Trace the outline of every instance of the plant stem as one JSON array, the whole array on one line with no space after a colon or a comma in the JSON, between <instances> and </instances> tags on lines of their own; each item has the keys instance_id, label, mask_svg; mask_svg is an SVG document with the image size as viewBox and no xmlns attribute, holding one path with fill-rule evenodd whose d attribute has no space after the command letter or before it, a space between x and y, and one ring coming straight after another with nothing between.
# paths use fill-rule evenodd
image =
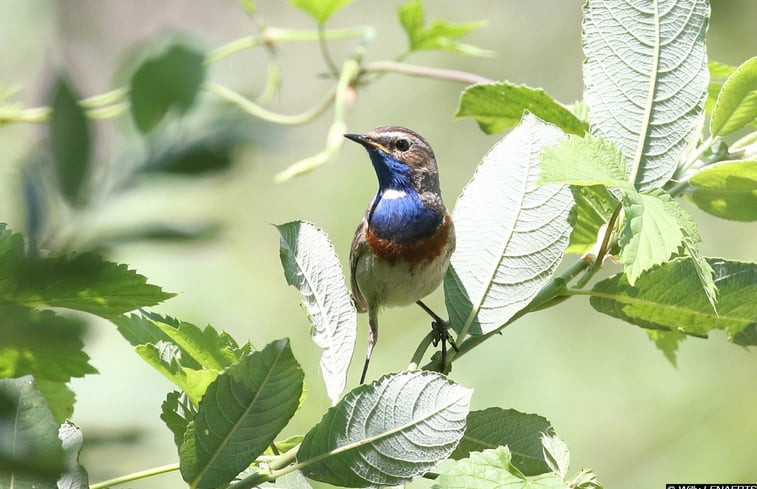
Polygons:
<instances>
[{"instance_id":1,"label":"plant stem","mask_svg":"<svg viewBox=\"0 0 757 489\"><path fill-rule=\"evenodd\" d=\"M321 39L334 40L360 37L369 40L375 37L375 29L370 26L360 26L352 28L323 30L296 30L271 27L265 28L259 36L247 36L230 42L212 51L206 58L206 64L211 64L241 51L262 45L269 45L281 42L317 41Z\"/></svg>"},{"instance_id":2,"label":"plant stem","mask_svg":"<svg viewBox=\"0 0 757 489\"><path fill-rule=\"evenodd\" d=\"M128 482L145 478L165 473L179 470L179 464L175 463L152 468L136 472L98 483L90 485L88 489L103 489Z\"/></svg>"},{"instance_id":3,"label":"plant stem","mask_svg":"<svg viewBox=\"0 0 757 489\"><path fill-rule=\"evenodd\" d=\"M269 473L256 472L229 486L227 489L250 489L264 482L272 480L296 469L292 467L285 467L296 460L296 455L301 445L298 444L280 456L274 461L269 464Z\"/></svg>"},{"instance_id":4,"label":"plant stem","mask_svg":"<svg viewBox=\"0 0 757 489\"><path fill-rule=\"evenodd\" d=\"M207 82L203 85L203 89L223 99L236 105L241 109L253 116L276 124L287 125L299 125L304 124L313 120L323 113L331 104L335 96L336 91L333 87L319 104L314 108L299 114L291 115L286 115L273 112L266 109L256 104L242 95L223 85L213 82Z\"/></svg>"},{"instance_id":5,"label":"plant stem","mask_svg":"<svg viewBox=\"0 0 757 489\"><path fill-rule=\"evenodd\" d=\"M478 75L472 73L456 70L432 68L424 66L416 65L400 62L399 61L378 61L367 64L362 71L365 73L397 73L412 76L437 79L448 81L458 82L466 84L489 83L493 83L494 80Z\"/></svg>"}]
</instances>

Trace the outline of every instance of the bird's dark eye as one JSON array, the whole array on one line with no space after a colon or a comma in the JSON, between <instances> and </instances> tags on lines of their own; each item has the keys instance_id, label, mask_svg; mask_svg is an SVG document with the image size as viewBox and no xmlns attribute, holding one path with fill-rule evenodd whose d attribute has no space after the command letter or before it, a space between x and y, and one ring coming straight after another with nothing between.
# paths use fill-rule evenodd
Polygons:
<instances>
[{"instance_id":1,"label":"bird's dark eye","mask_svg":"<svg viewBox=\"0 0 757 489\"><path fill-rule=\"evenodd\" d=\"M410 143L405 139L400 139L396 141L395 145L396 149L402 152L406 151L410 148Z\"/></svg>"}]
</instances>

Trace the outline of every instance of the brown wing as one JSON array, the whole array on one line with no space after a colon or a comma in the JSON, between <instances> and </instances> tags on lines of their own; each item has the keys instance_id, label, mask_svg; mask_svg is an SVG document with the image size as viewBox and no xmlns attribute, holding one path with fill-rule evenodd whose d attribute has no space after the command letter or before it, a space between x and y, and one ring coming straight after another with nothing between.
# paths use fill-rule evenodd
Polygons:
<instances>
[{"instance_id":1,"label":"brown wing","mask_svg":"<svg viewBox=\"0 0 757 489\"><path fill-rule=\"evenodd\" d=\"M360 291L356 281L356 275L355 273L358 260L367 250L367 245L365 236L368 225L368 212L366 212L356 230L350 249L350 282L353 296L358 312L367 312L367 303Z\"/></svg>"}]
</instances>

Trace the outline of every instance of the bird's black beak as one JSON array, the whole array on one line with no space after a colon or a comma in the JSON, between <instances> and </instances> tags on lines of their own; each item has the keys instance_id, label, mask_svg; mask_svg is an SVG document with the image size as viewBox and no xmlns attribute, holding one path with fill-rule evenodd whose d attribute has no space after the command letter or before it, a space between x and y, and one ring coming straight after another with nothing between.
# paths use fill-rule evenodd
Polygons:
<instances>
[{"instance_id":1,"label":"bird's black beak","mask_svg":"<svg viewBox=\"0 0 757 489\"><path fill-rule=\"evenodd\" d=\"M374 149L379 149L387 153L390 151L387 148L366 134L346 133L344 137L360 144L369 150Z\"/></svg>"}]
</instances>

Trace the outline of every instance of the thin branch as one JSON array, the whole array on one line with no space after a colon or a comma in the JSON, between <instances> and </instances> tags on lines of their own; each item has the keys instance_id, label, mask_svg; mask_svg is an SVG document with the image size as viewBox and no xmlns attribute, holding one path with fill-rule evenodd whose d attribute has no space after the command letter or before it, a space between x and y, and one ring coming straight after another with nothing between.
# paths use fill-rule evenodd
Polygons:
<instances>
[{"instance_id":1,"label":"thin branch","mask_svg":"<svg viewBox=\"0 0 757 489\"><path fill-rule=\"evenodd\" d=\"M313 120L319 116L330 106L334 99L336 91L333 87L319 104L314 108L299 114L291 115L286 115L273 112L261 107L237 92L223 85L213 82L207 82L203 85L203 89L236 105L241 109L253 116L276 124L287 125L299 125L304 124Z\"/></svg>"},{"instance_id":2,"label":"thin branch","mask_svg":"<svg viewBox=\"0 0 757 489\"><path fill-rule=\"evenodd\" d=\"M412 76L464 83L465 84L477 84L494 83L494 80L472 73L456 70L433 68L394 61L377 61L368 64L364 67L363 72L368 73L397 73Z\"/></svg>"},{"instance_id":3,"label":"thin branch","mask_svg":"<svg viewBox=\"0 0 757 489\"><path fill-rule=\"evenodd\" d=\"M98 483L93 484L88 487L91 489L105 489L117 485L157 475L165 473L179 470L179 464L175 463L152 468L136 472L108 480Z\"/></svg>"}]
</instances>

